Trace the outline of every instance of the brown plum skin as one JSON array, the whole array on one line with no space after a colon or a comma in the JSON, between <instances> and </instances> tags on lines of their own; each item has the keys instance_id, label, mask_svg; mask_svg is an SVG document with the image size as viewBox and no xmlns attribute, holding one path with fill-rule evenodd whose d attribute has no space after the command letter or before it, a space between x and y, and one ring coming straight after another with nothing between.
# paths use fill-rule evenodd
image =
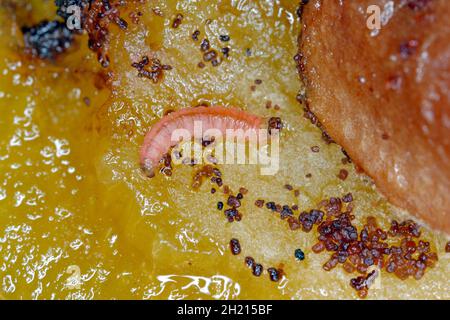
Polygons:
<instances>
[{"instance_id":1,"label":"brown plum skin","mask_svg":"<svg viewBox=\"0 0 450 320\"><path fill-rule=\"evenodd\" d=\"M302 68L301 76L306 86L307 102L311 111L315 113L333 139L343 146L356 164L363 168L375 181L377 186L390 201L422 219L436 229L450 233L450 19L450 2L443 0L429 0L393 1L393 13L375 36L367 27L365 22L369 15L366 10L369 5L376 4L380 6L382 13L386 13L384 5L386 1L377 0L343 1L330 1L312 0L303 8L303 29L299 40Z\"/></svg>"}]
</instances>

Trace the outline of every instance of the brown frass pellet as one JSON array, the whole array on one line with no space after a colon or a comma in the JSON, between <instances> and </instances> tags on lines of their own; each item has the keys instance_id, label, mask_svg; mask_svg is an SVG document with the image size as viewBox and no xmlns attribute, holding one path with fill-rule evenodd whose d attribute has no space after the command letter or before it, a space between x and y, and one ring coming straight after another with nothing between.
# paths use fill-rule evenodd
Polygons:
<instances>
[{"instance_id":1,"label":"brown frass pellet","mask_svg":"<svg viewBox=\"0 0 450 320\"><path fill-rule=\"evenodd\" d=\"M300 222L294 217L288 217L287 221L289 226L290 230L296 230L300 228L301 226ZM297 209L294 210L298 210L298 207Z\"/></svg>"},{"instance_id":2,"label":"brown frass pellet","mask_svg":"<svg viewBox=\"0 0 450 320\"><path fill-rule=\"evenodd\" d=\"M229 47L225 47L221 49L221 51L224 57L228 57L229 55L230 49Z\"/></svg>"},{"instance_id":3,"label":"brown frass pellet","mask_svg":"<svg viewBox=\"0 0 450 320\"><path fill-rule=\"evenodd\" d=\"M239 194L240 192L243 196L244 195L248 193L248 190L246 188L242 187L240 188L239 189Z\"/></svg>"},{"instance_id":4,"label":"brown frass pellet","mask_svg":"<svg viewBox=\"0 0 450 320\"><path fill-rule=\"evenodd\" d=\"M278 282L280 279L281 272L275 268L268 268L267 271L268 271L270 280L274 282Z\"/></svg>"},{"instance_id":5,"label":"brown frass pellet","mask_svg":"<svg viewBox=\"0 0 450 320\"><path fill-rule=\"evenodd\" d=\"M342 180L346 180L346 179L348 176L348 171L344 169L342 169L339 171L338 178Z\"/></svg>"},{"instance_id":6,"label":"brown frass pellet","mask_svg":"<svg viewBox=\"0 0 450 320\"><path fill-rule=\"evenodd\" d=\"M306 99L306 93L302 92L299 92L296 97L296 100L300 103L302 104L305 103Z\"/></svg>"},{"instance_id":7,"label":"brown frass pellet","mask_svg":"<svg viewBox=\"0 0 450 320\"><path fill-rule=\"evenodd\" d=\"M162 79L163 75L163 71L172 70L172 66L161 64L160 60L156 58L149 59L149 56L143 56L140 62L132 63L132 67L138 70L138 76L147 78L153 81L153 83L158 83Z\"/></svg>"},{"instance_id":8,"label":"brown frass pellet","mask_svg":"<svg viewBox=\"0 0 450 320\"><path fill-rule=\"evenodd\" d=\"M124 20L125 19L118 17L120 18L116 19L115 23L118 25L120 29L125 30L128 28L128 22Z\"/></svg>"},{"instance_id":9,"label":"brown frass pellet","mask_svg":"<svg viewBox=\"0 0 450 320\"><path fill-rule=\"evenodd\" d=\"M280 213L280 218L283 219L287 218L288 217L293 216L293 212L291 208L287 205L284 205L282 208L282 209Z\"/></svg>"},{"instance_id":10,"label":"brown frass pellet","mask_svg":"<svg viewBox=\"0 0 450 320\"><path fill-rule=\"evenodd\" d=\"M278 117L271 117L268 121L268 130L270 135L272 132L272 130L276 130L280 131L281 130L283 126L280 118Z\"/></svg>"},{"instance_id":11,"label":"brown frass pellet","mask_svg":"<svg viewBox=\"0 0 450 320\"><path fill-rule=\"evenodd\" d=\"M238 239L232 238L230 241L230 248L233 255L237 255L241 253L241 246Z\"/></svg>"},{"instance_id":12,"label":"brown frass pellet","mask_svg":"<svg viewBox=\"0 0 450 320\"><path fill-rule=\"evenodd\" d=\"M271 201L266 203L266 208L272 210L272 211L276 211L276 204L273 202Z\"/></svg>"},{"instance_id":13,"label":"brown frass pellet","mask_svg":"<svg viewBox=\"0 0 450 320\"><path fill-rule=\"evenodd\" d=\"M377 275L376 270L374 270L365 276L360 276L351 279L350 284L357 291L360 298L364 298L367 296L370 283L372 283L374 278L376 278Z\"/></svg>"},{"instance_id":14,"label":"brown frass pellet","mask_svg":"<svg viewBox=\"0 0 450 320\"><path fill-rule=\"evenodd\" d=\"M213 174L218 177L221 177L222 175L221 171L217 168L214 168L213 170Z\"/></svg>"},{"instance_id":15,"label":"brown frass pellet","mask_svg":"<svg viewBox=\"0 0 450 320\"><path fill-rule=\"evenodd\" d=\"M250 268L254 266L255 262L255 261L252 257L248 256L246 257L245 258L245 263L249 268L250 266Z\"/></svg>"},{"instance_id":16,"label":"brown frass pellet","mask_svg":"<svg viewBox=\"0 0 450 320\"><path fill-rule=\"evenodd\" d=\"M199 30L195 30L192 34L191 38L195 41L198 41L199 38L198 38L200 34L200 31Z\"/></svg>"},{"instance_id":17,"label":"brown frass pellet","mask_svg":"<svg viewBox=\"0 0 450 320\"><path fill-rule=\"evenodd\" d=\"M228 206L235 208L239 208L241 205L241 204L238 198L232 195L231 194L228 198L227 203Z\"/></svg>"},{"instance_id":18,"label":"brown frass pellet","mask_svg":"<svg viewBox=\"0 0 450 320\"><path fill-rule=\"evenodd\" d=\"M172 26L172 28L178 28L182 21L184 17L182 14L178 13L173 21Z\"/></svg>"},{"instance_id":19,"label":"brown frass pellet","mask_svg":"<svg viewBox=\"0 0 450 320\"><path fill-rule=\"evenodd\" d=\"M301 213L300 214L298 219L300 223L302 226L302 230L306 232L310 232L315 224L317 225L321 223L323 219L324 214L323 212L319 210L314 209L309 211L309 213L305 211Z\"/></svg>"},{"instance_id":20,"label":"brown frass pellet","mask_svg":"<svg viewBox=\"0 0 450 320\"><path fill-rule=\"evenodd\" d=\"M210 50L206 52L205 52L203 56L203 60L206 62L207 62L211 61L217 57L217 52L214 50Z\"/></svg>"},{"instance_id":21,"label":"brown frass pellet","mask_svg":"<svg viewBox=\"0 0 450 320\"><path fill-rule=\"evenodd\" d=\"M234 208L231 208L224 211L225 216L229 222L238 221L242 220L241 219L241 216L238 210Z\"/></svg>"},{"instance_id":22,"label":"brown frass pellet","mask_svg":"<svg viewBox=\"0 0 450 320\"><path fill-rule=\"evenodd\" d=\"M210 48L210 43L208 39L203 39L200 45L200 49L205 52L209 50Z\"/></svg>"},{"instance_id":23,"label":"brown frass pellet","mask_svg":"<svg viewBox=\"0 0 450 320\"><path fill-rule=\"evenodd\" d=\"M348 203L353 201L353 198L352 193L347 193L349 194L344 195L342 199L343 202Z\"/></svg>"},{"instance_id":24,"label":"brown frass pellet","mask_svg":"<svg viewBox=\"0 0 450 320\"><path fill-rule=\"evenodd\" d=\"M255 201L255 205L260 208L262 208L264 205L264 200L260 199L259 199Z\"/></svg>"},{"instance_id":25,"label":"brown frass pellet","mask_svg":"<svg viewBox=\"0 0 450 320\"><path fill-rule=\"evenodd\" d=\"M349 193L341 198L331 198L319 207L324 207L328 218L319 224L317 228L319 234L318 241L312 248L313 252L318 253L325 250L331 253L329 260L322 266L324 270L328 271L341 264L347 273L357 272L364 275L352 279L350 284L362 299L367 295L370 284L376 275L372 272L368 273L368 268L373 265L378 266L382 265L379 269L384 269L388 272L403 280L412 277L418 280L423 277L426 269L434 266L438 258L437 254L431 251L429 242L413 238L419 238L421 234L419 225L410 219L402 222L392 221L390 229L386 231L382 230L374 217L367 217L366 222L360 231L351 223L355 216L349 214L351 205L343 206L342 202L347 203L353 201L353 196ZM397 245L386 242L387 237L398 237L399 241Z\"/></svg>"},{"instance_id":26,"label":"brown frass pellet","mask_svg":"<svg viewBox=\"0 0 450 320\"><path fill-rule=\"evenodd\" d=\"M301 261L305 259L305 255L303 251L299 248L295 250L294 255L297 260Z\"/></svg>"},{"instance_id":27,"label":"brown frass pellet","mask_svg":"<svg viewBox=\"0 0 450 320\"><path fill-rule=\"evenodd\" d=\"M252 269L252 273L253 275L258 277L262 274L263 270L263 266L260 264L257 263L253 265Z\"/></svg>"},{"instance_id":28,"label":"brown frass pellet","mask_svg":"<svg viewBox=\"0 0 450 320\"><path fill-rule=\"evenodd\" d=\"M211 60L211 64L213 67L217 67L219 64L220 66L221 60L217 58L213 58L215 59Z\"/></svg>"}]
</instances>

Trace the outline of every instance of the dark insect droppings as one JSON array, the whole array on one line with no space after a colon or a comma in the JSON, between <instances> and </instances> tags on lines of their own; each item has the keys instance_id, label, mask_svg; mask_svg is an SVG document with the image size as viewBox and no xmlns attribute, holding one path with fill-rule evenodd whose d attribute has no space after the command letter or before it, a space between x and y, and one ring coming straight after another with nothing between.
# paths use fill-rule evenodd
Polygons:
<instances>
[{"instance_id":1,"label":"dark insect droppings","mask_svg":"<svg viewBox=\"0 0 450 320\"><path fill-rule=\"evenodd\" d=\"M215 50L212 50L205 52L203 56L203 60L206 62L207 62L211 61L217 57L217 52Z\"/></svg>"},{"instance_id":2,"label":"dark insect droppings","mask_svg":"<svg viewBox=\"0 0 450 320\"><path fill-rule=\"evenodd\" d=\"M228 57L229 55L230 49L229 47L225 47L221 49L222 54L223 52L224 57Z\"/></svg>"},{"instance_id":3,"label":"dark insect droppings","mask_svg":"<svg viewBox=\"0 0 450 320\"><path fill-rule=\"evenodd\" d=\"M255 206L256 206L260 208L262 208L264 204L264 200L260 199L259 199L255 201Z\"/></svg>"},{"instance_id":4,"label":"dark insect droppings","mask_svg":"<svg viewBox=\"0 0 450 320\"><path fill-rule=\"evenodd\" d=\"M280 278L280 273L277 269L273 268L268 268L267 270L269 274L270 280L276 282L278 282Z\"/></svg>"},{"instance_id":5,"label":"dark insect droppings","mask_svg":"<svg viewBox=\"0 0 450 320\"><path fill-rule=\"evenodd\" d=\"M205 52L210 49L210 44L208 39L203 39L200 45L200 49Z\"/></svg>"},{"instance_id":6,"label":"dark insect droppings","mask_svg":"<svg viewBox=\"0 0 450 320\"><path fill-rule=\"evenodd\" d=\"M348 176L348 171L344 169L342 169L339 171L338 178L342 180L346 180L346 179Z\"/></svg>"},{"instance_id":7,"label":"dark insect droppings","mask_svg":"<svg viewBox=\"0 0 450 320\"><path fill-rule=\"evenodd\" d=\"M277 130L279 131L283 128L281 120L279 117L271 117L268 122L268 128L269 134L273 134L272 133L273 130Z\"/></svg>"},{"instance_id":8,"label":"dark insect droppings","mask_svg":"<svg viewBox=\"0 0 450 320\"><path fill-rule=\"evenodd\" d=\"M352 193L349 193L345 195L344 196L342 199L343 202L348 203L353 201L353 198Z\"/></svg>"},{"instance_id":9,"label":"dark insect droppings","mask_svg":"<svg viewBox=\"0 0 450 320\"><path fill-rule=\"evenodd\" d=\"M300 261L304 260L305 256L303 251L299 248L300 249L296 249L295 252L295 258Z\"/></svg>"},{"instance_id":10,"label":"dark insect droppings","mask_svg":"<svg viewBox=\"0 0 450 320\"><path fill-rule=\"evenodd\" d=\"M237 208L241 206L241 204L238 198L234 196L230 195L227 201L227 205L231 206L229 207Z\"/></svg>"},{"instance_id":11,"label":"dark insect droppings","mask_svg":"<svg viewBox=\"0 0 450 320\"><path fill-rule=\"evenodd\" d=\"M173 29L174 28L178 28L182 21L184 17L182 14L177 14L172 24Z\"/></svg>"},{"instance_id":12,"label":"dark insect droppings","mask_svg":"<svg viewBox=\"0 0 450 320\"><path fill-rule=\"evenodd\" d=\"M230 248L233 255L237 255L241 253L241 247L238 239L233 238L233 239L230 240Z\"/></svg>"},{"instance_id":13,"label":"dark insect droppings","mask_svg":"<svg viewBox=\"0 0 450 320\"><path fill-rule=\"evenodd\" d=\"M274 211L276 210L276 206L274 202L270 201L272 202L267 202L266 204L266 208L270 209L270 210Z\"/></svg>"},{"instance_id":14,"label":"dark insect droppings","mask_svg":"<svg viewBox=\"0 0 450 320\"><path fill-rule=\"evenodd\" d=\"M226 217L229 222L238 221L242 220L241 219L241 215L238 210L234 209L236 208L232 208L224 211L224 213Z\"/></svg>"},{"instance_id":15,"label":"dark insect droppings","mask_svg":"<svg viewBox=\"0 0 450 320\"><path fill-rule=\"evenodd\" d=\"M255 262L255 261L252 257L248 256L245 259L245 263L247 266L252 268L254 266Z\"/></svg>"},{"instance_id":16,"label":"dark insect droppings","mask_svg":"<svg viewBox=\"0 0 450 320\"><path fill-rule=\"evenodd\" d=\"M214 67L218 67L216 66L220 65L221 60L216 58L212 60L211 61L211 65Z\"/></svg>"},{"instance_id":17,"label":"dark insect droppings","mask_svg":"<svg viewBox=\"0 0 450 320\"><path fill-rule=\"evenodd\" d=\"M260 264L254 264L252 268L252 273L253 275L258 277L262 274L263 270L263 266Z\"/></svg>"},{"instance_id":18,"label":"dark insect droppings","mask_svg":"<svg viewBox=\"0 0 450 320\"><path fill-rule=\"evenodd\" d=\"M198 36L200 35L200 31L199 30L195 30L192 35L192 38L194 41L198 41Z\"/></svg>"},{"instance_id":19,"label":"dark insect droppings","mask_svg":"<svg viewBox=\"0 0 450 320\"><path fill-rule=\"evenodd\" d=\"M155 84L159 82L163 77L164 71L170 70L173 68L168 65L164 65L156 58L149 59L149 56L143 56L140 62L132 63L132 67L138 69L138 76L147 78L151 80Z\"/></svg>"}]
</instances>

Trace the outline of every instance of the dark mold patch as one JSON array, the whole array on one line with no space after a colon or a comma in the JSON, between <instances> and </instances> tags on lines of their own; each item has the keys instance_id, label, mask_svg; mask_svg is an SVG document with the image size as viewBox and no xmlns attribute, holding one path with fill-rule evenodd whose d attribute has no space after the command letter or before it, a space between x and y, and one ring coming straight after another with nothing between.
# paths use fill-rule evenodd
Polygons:
<instances>
[{"instance_id":1,"label":"dark mold patch","mask_svg":"<svg viewBox=\"0 0 450 320\"><path fill-rule=\"evenodd\" d=\"M73 33L66 27L65 23L58 21L49 21L45 20L32 27L22 27L22 31L24 38L25 49L28 54L43 59L54 59L59 54L67 50L73 42Z\"/></svg>"}]
</instances>

